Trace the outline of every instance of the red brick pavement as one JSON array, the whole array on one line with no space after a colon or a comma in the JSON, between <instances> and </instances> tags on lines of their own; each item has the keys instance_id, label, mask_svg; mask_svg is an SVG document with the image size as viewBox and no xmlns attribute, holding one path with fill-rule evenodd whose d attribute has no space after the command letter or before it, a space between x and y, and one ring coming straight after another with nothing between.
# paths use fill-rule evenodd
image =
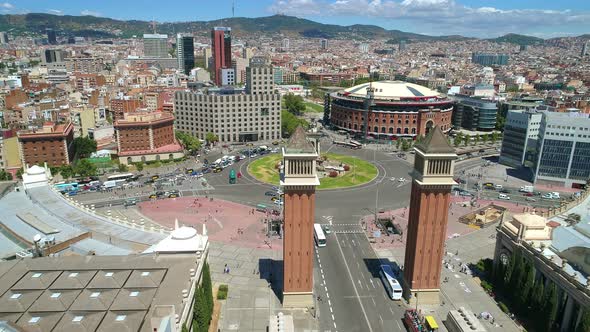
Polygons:
<instances>
[{"instance_id":1,"label":"red brick pavement","mask_svg":"<svg viewBox=\"0 0 590 332\"><path fill-rule=\"evenodd\" d=\"M200 234L205 223L210 240L234 244L240 246L256 248L271 248L277 250L282 250L282 241L275 236L271 242L266 236L264 219L267 214L255 211L252 207L218 199L211 200L204 197L181 197L179 198L165 199L149 202L143 202L138 205L141 213L155 222L166 227L174 227L174 222L177 218L180 225L187 225L195 227Z\"/></svg>"}]
</instances>

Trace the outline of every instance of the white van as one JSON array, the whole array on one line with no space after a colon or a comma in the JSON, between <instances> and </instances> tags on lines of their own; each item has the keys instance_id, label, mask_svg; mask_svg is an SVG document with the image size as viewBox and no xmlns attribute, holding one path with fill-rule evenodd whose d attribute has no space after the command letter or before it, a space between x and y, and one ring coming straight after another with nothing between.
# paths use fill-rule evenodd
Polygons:
<instances>
[{"instance_id":1,"label":"white van","mask_svg":"<svg viewBox=\"0 0 590 332\"><path fill-rule=\"evenodd\" d=\"M508 200L510 200L510 197L508 195L500 193L498 196L499 199Z\"/></svg>"},{"instance_id":2,"label":"white van","mask_svg":"<svg viewBox=\"0 0 590 332\"><path fill-rule=\"evenodd\" d=\"M495 187L496 190L500 190L504 188L503 187L501 184L496 184Z\"/></svg>"},{"instance_id":3,"label":"white van","mask_svg":"<svg viewBox=\"0 0 590 332\"><path fill-rule=\"evenodd\" d=\"M553 199L560 199L560 195L559 192L552 192L550 193Z\"/></svg>"}]
</instances>

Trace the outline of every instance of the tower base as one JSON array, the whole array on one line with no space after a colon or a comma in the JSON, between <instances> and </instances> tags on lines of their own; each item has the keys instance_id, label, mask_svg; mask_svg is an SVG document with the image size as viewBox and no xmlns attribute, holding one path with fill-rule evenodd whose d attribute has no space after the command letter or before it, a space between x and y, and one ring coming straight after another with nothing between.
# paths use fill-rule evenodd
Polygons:
<instances>
[{"instance_id":1,"label":"tower base","mask_svg":"<svg viewBox=\"0 0 590 332\"><path fill-rule=\"evenodd\" d=\"M282 303L284 308L306 308L314 306L313 292L283 292L283 299Z\"/></svg>"},{"instance_id":2,"label":"tower base","mask_svg":"<svg viewBox=\"0 0 590 332\"><path fill-rule=\"evenodd\" d=\"M418 305L438 306L440 303L440 289L404 289L404 298L408 301L409 305L414 307Z\"/></svg>"}]
</instances>

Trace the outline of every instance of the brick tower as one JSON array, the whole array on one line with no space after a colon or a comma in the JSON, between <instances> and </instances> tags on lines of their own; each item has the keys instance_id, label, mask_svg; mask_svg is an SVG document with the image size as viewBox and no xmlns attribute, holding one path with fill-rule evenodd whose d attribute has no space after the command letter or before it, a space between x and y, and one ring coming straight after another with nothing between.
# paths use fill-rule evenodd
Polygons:
<instances>
[{"instance_id":1,"label":"brick tower","mask_svg":"<svg viewBox=\"0 0 590 332\"><path fill-rule=\"evenodd\" d=\"M313 232L313 226L315 218L315 187L320 184L316 172L316 159L318 155L313 145L307 140L306 135L302 127L298 127L285 148L283 148L283 169L280 183L284 190L284 228L283 237L284 241L283 258L284 263L283 278L283 307L307 307L313 305L313 251L314 247Z\"/></svg>"},{"instance_id":2,"label":"brick tower","mask_svg":"<svg viewBox=\"0 0 590 332\"><path fill-rule=\"evenodd\" d=\"M418 303L430 305L439 304L439 294L440 278L446 233L451 189L455 183L453 179L454 167L454 161L457 157L454 150L449 144L447 139L438 126L432 129L422 143L415 145L415 158L408 224L407 237L404 266L404 297L414 304Z\"/></svg>"}]
</instances>

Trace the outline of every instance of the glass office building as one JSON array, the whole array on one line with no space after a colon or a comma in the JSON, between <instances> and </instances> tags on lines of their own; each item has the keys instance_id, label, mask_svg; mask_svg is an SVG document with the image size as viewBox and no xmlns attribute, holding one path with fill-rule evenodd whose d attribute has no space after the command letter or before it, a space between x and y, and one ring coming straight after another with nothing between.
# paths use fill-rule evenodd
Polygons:
<instances>
[{"instance_id":1,"label":"glass office building","mask_svg":"<svg viewBox=\"0 0 590 332\"><path fill-rule=\"evenodd\" d=\"M509 57L507 54L497 54L477 53L475 51L472 55L472 63L479 64L483 66L502 65L507 65Z\"/></svg>"},{"instance_id":2,"label":"glass office building","mask_svg":"<svg viewBox=\"0 0 590 332\"><path fill-rule=\"evenodd\" d=\"M456 102L452 117L453 126L457 128L462 128L474 131L490 131L494 130L496 123L498 108L495 102L478 97L473 97L462 95L456 95L452 97Z\"/></svg>"}]
</instances>

